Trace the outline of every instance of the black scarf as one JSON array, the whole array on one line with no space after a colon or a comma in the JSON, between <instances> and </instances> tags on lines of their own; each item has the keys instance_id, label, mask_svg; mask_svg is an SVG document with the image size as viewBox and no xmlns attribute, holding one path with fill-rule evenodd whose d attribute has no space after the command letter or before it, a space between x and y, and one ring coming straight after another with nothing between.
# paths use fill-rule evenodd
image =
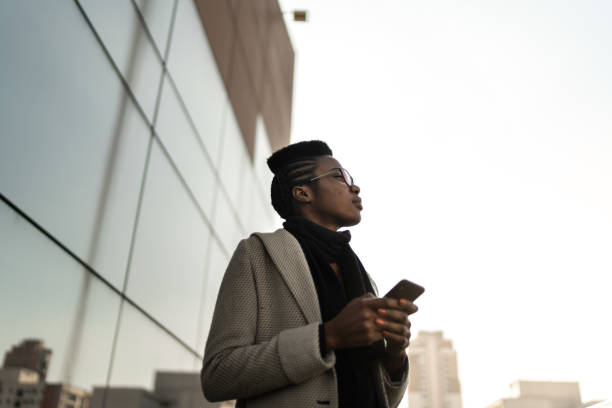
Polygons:
<instances>
[{"instance_id":1,"label":"black scarf","mask_svg":"<svg viewBox=\"0 0 612 408\"><path fill-rule=\"evenodd\" d=\"M307 260L317 292L323 323L333 319L351 299L358 297L368 292L375 294L365 269L349 245L351 237L349 231L335 232L299 216L289 217L283 225L299 242ZM383 355L384 345L382 341L366 347L336 350L336 369L338 384L339 407L377 408L383 406L376 391L373 363ZM329 265L335 262L339 267L343 283L343 286Z\"/></svg>"}]
</instances>

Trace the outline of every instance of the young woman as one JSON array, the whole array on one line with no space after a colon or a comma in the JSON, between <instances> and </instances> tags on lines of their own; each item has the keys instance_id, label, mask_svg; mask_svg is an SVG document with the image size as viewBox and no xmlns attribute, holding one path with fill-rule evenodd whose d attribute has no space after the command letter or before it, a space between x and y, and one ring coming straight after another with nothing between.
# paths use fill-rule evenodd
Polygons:
<instances>
[{"instance_id":1,"label":"young woman","mask_svg":"<svg viewBox=\"0 0 612 408\"><path fill-rule=\"evenodd\" d=\"M284 228L271 233L256 233L239 244L230 262L221 285L206 348L201 378L205 396L211 401L238 399L237 407L351 407L384 408L397 406L406 390L408 363L405 351L410 337L409 315L418 309L409 301L375 297L375 287L350 245L350 232L337 230L360 223L362 206L358 187L324 142L310 141L290 145L274 153L267 162L275 176L272 182L272 205L285 221Z\"/></svg>"}]
</instances>

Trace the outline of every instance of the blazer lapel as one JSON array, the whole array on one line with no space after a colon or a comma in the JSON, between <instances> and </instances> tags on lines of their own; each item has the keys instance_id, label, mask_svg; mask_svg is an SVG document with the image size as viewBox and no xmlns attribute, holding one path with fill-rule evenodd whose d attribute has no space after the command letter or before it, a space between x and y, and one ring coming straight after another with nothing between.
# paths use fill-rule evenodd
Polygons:
<instances>
[{"instance_id":1,"label":"blazer lapel","mask_svg":"<svg viewBox=\"0 0 612 408\"><path fill-rule=\"evenodd\" d=\"M287 231L283 229L279 229L273 233L255 233L254 235L261 239L272 260L280 272L290 290L303 313L308 323L321 322L321 317L317 294L308 264L298 241Z\"/></svg>"}]
</instances>

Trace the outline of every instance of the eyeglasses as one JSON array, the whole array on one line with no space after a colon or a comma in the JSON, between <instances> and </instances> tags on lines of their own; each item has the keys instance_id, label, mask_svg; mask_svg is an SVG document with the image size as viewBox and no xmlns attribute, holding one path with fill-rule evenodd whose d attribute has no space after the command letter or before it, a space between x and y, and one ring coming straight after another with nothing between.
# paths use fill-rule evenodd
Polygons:
<instances>
[{"instance_id":1,"label":"eyeglasses","mask_svg":"<svg viewBox=\"0 0 612 408\"><path fill-rule=\"evenodd\" d=\"M337 167L339 168L334 168L332 169L328 172L308 180L309 183L317 180L326 176L336 173L336 176L341 177L346 185L350 187L354 186L354 182L353 178L347 170L343 168Z\"/></svg>"}]
</instances>

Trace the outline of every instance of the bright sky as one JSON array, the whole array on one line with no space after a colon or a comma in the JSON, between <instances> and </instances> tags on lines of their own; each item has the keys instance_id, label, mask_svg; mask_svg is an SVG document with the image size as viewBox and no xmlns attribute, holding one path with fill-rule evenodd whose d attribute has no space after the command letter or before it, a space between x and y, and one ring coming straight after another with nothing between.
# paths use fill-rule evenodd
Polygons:
<instances>
[{"instance_id":1,"label":"bright sky","mask_svg":"<svg viewBox=\"0 0 612 408\"><path fill-rule=\"evenodd\" d=\"M414 335L419 330L442 330L457 348L464 408L481 408L509 394L509 384L518 379L580 381L583 400L612 398L612 298L610 289L612 266L612 1L465 0L460 2L447 0L281 0L282 9L308 8L309 23L287 22L296 52L293 141L320 138L328 142L343 165L349 169L362 189L364 207L362 224L353 228L353 246L383 293L404 277L424 285L427 291L418 304L422 310L412 319Z\"/></svg>"}]
</instances>

